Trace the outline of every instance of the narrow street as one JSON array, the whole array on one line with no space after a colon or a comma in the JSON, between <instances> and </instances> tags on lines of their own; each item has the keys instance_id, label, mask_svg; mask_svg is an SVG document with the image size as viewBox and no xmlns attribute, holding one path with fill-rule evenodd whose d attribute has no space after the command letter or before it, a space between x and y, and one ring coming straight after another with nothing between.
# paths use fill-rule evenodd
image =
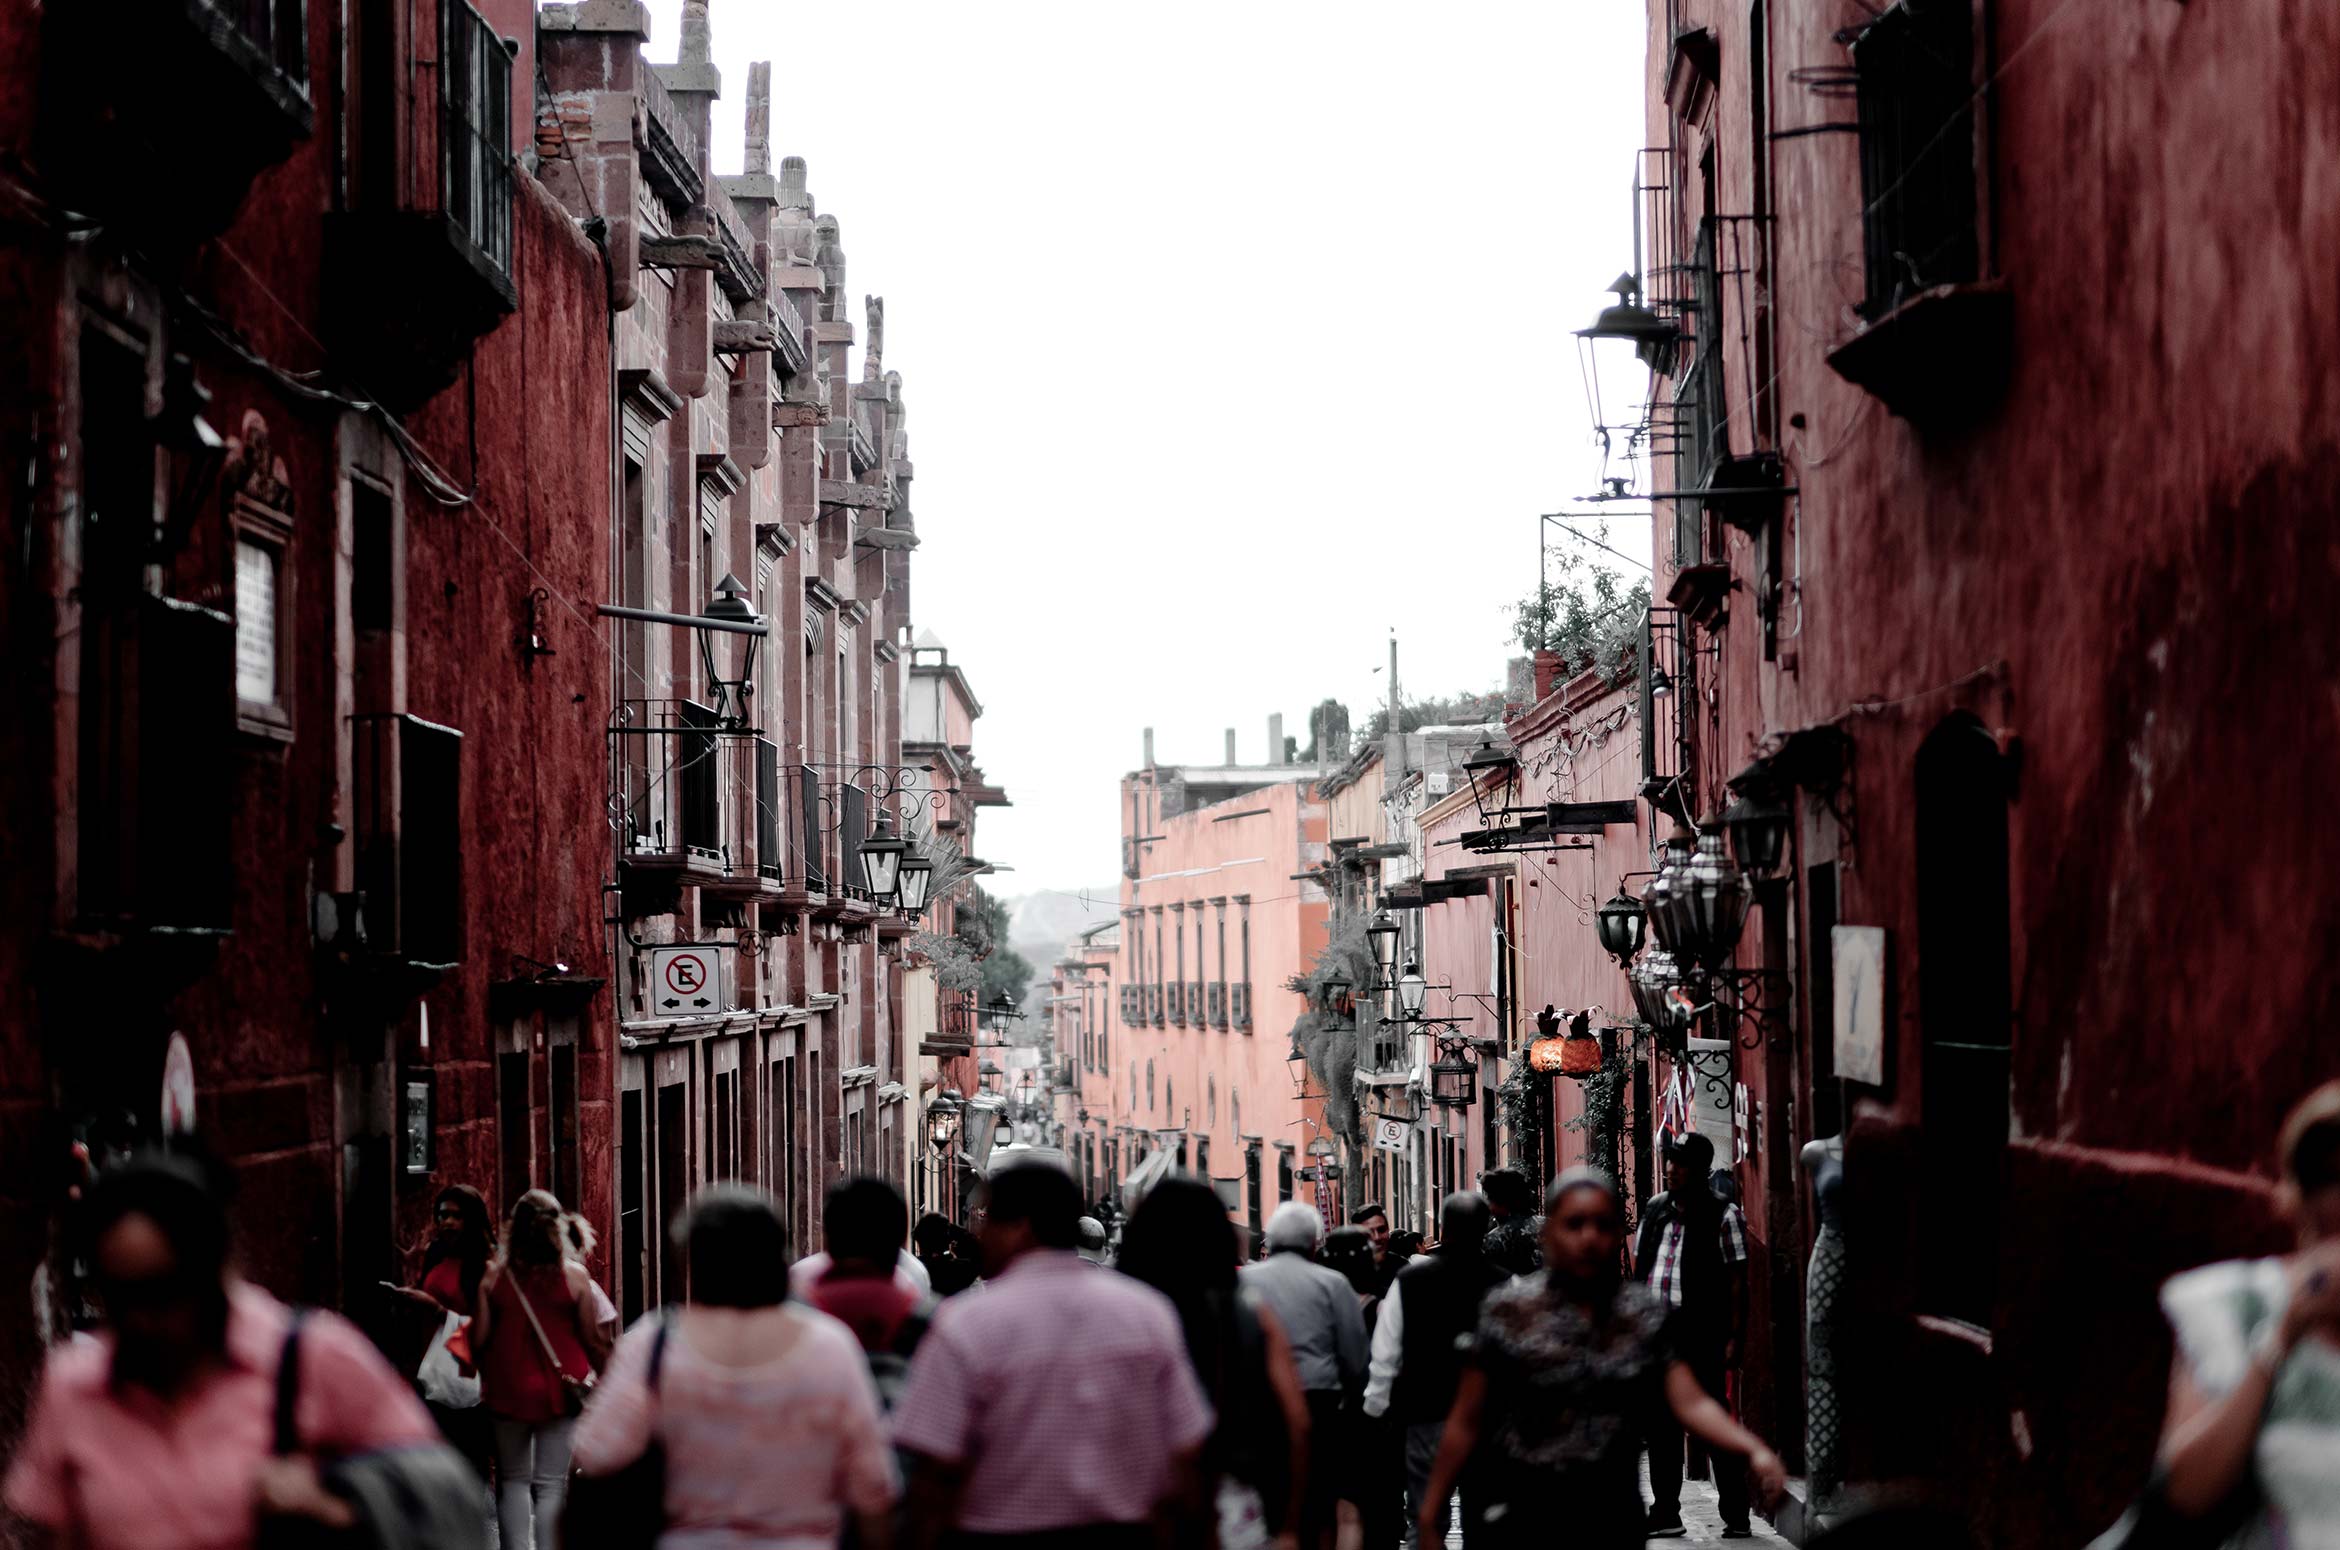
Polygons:
<instances>
[{"instance_id":1,"label":"narrow street","mask_svg":"<svg viewBox=\"0 0 2340 1550\"><path fill-rule=\"evenodd\" d=\"M876 1550L1386 1550L1467 1507L1472 1549L1722 1542L1932 1550L2340 1545L2330 1349L2340 1342L2339 830L2317 821L2339 753L2340 6L2271 0L1574 0L1445 8L561 0L0 0L0 684L0 1289L0 1549L701 1550L845 1544Z\"/></svg>"}]
</instances>

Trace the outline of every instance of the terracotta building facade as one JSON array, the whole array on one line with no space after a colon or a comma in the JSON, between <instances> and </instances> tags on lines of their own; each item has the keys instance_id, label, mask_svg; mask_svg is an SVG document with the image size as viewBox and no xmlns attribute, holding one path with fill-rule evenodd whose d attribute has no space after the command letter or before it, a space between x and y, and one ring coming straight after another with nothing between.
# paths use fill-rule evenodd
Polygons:
<instances>
[{"instance_id":1,"label":"terracotta building facade","mask_svg":"<svg viewBox=\"0 0 2340 1550\"><path fill-rule=\"evenodd\" d=\"M825 1185L848 1169L913 1183L931 1097L947 1084L912 1032L942 1021L911 941L924 923L866 886L864 842L933 835L1001 797L972 765L970 717L906 755L914 520L902 381L883 366L883 303L849 295L839 222L814 210L802 162L771 156L772 71L753 65L741 174L714 171L709 7L688 0L674 64L650 65L639 4L418 3L166 9L168 33L127 54L92 31L92 8L3 5L0 321L25 358L0 390L12 499L0 514L0 627L11 641L17 756L1 762L0 1125L13 1166L0 1197L0 1272L39 1304L0 1344L0 1430L11 1426L41 1347L87 1313L62 1236L67 1188L139 1141L190 1131L238 1168L246 1267L272 1289L394 1330L374 1283L413 1275L437 1187L468 1183L500 1209L525 1187L550 1187L601 1229L593 1266L629 1315L684 1291L664 1230L694 1188L727 1177L772 1187L810 1246Z\"/></svg>"},{"instance_id":2,"label":"terracotta building facade","mask_svg":"<svg viewBox=\"0 0 2340 1550\"><path fill-rule=\"evenodd\" d=\"M1645 150L1634 168L1641 307L1593 348L1638 352L1652 371L1657 571L1651 647L1669 693L1651 701L1664 817L1708 829L1741 796L1786 807L1787 852L1764 877L1731 968L1777 1003L1770 1016L1734 1020L1736 1078L1761 1114L1741 1190L1774 1265L1801 1264L1817 1218L1790 1161L1808 1140L1843 1138L1848 1287L1842 1464L1854 1479L1939 1481L1995 1545L2078 1544L2106 1525L2145 1476L2169 1348L2154 1289L2180 1267L2281 1244L2269 1197L2272 1134L2295 1098L2328 1075L2333 986L2305 944L2328 940L2333 919L2331 834L2270 816L2311 810L2340 728L2297 698L2340 664L2329 518L2340 473L2328 424L2340 324L2328 296L2340 204L2315 192L2340 128L2297 104L2333 101L2340 17L2286 6L2065 8L2049 0L1914 0L1856 8L1815 0L1654 0L1648 8ZM1792 1429L1801 1355L1793 1338L1752 1354L1759 1426ZM1771 1274L1772 1321L1798 1330L1800 1278Z\"/></svg>"}]
</instances>

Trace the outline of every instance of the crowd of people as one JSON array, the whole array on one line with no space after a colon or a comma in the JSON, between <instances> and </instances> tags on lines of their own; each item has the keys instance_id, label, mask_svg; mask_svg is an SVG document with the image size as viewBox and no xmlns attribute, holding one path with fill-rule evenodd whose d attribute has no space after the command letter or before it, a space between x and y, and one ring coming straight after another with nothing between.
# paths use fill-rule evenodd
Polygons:
<instances>
[{"instance_id":1,"label":"crowd of people","mask_svg":"<svg viewBox=\"0 0 2340 1550\"><path fill-rule=\"evenodd\" d=\"M235 1273L225 1180L194 1156L154 1153L109 1169L89 1195L81 1226L105 1322L55 1349L3 1488L8 1510L50 1542L95 1550L226 1550L297 1543L435 1547L519 1550L856 1546L1345 1550L1445 1544L1457 1506L1466 1545L1619 1547L1677 1535L1685 1449L1712 1458L1726 1537L1747 1536L1750 1503L1781 1500L1782 1460L1732 1416L1721 1380L1744 1333L1745 1226L1692 1136L1668 1155L1668 1191L1649 1203L1630 1247L1618 1187L1597 1170L1563 1172L1539 1202L1501 1171L1441 1202L1436 1240L1416 1251L1372 1204L1329 1233L1314 1207L1287 1201L1252 1245L1206 1182L1160 1180L1110 1232L1060 1167L1035 1161L994 1174L967 1229L909 1215L891 1184L849 1177L826 1196L823 1248L800 1260L771 1198L739 1184L706 1189L675 1229L689 1296L625 1329L587 1265L592 1235L548 1193L525 1191L496 1225L475 1191L444 1189L419 1284L399 1291L436 1329L411 1377L336 1314L289 1308ZM2311 1096L2283 1132L2284 1198L2301 1230L2296 1254L2208 1267L2172 1282L2166 1298L2180 1348L2160 1470L2110 1544L2319 1542L2336 1527L2324 1390L2340 1325L2340 1083ZM1840 1543L1958 1543L1940 1520L1888 1515L1844 1525Z\"/></svg>"}]
</instances>

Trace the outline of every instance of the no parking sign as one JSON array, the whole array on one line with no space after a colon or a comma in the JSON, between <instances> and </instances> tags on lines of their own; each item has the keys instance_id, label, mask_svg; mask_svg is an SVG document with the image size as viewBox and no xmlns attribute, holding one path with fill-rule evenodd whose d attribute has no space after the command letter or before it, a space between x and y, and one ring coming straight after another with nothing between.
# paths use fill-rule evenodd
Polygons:
<instances>
[{"instance_id":1,"label":"no parking sign","mask_svg":"<svg viewBox=\"0 0 2340 1550\"><path fill-rule=\"evenodd\" d=\"M722 1010L719 972L720 944L687 944L649 948L648 990L652 1015L662 1017L687 1017L712 1014Z\"/></svg>"}]
</instances>

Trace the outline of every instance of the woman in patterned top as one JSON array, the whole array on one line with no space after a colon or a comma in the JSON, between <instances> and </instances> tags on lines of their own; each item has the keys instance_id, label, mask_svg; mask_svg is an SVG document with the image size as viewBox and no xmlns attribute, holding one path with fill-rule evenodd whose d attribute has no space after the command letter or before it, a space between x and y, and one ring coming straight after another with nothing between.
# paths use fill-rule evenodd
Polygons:
<instances>
[{"instance_id":1,"label":"woman in patterned top","mask_svg":"<svg viewBox=\"0 0 2340 1550\"><path fill-rule=\"evenodd\" d=\"M1687 1430L1720 1452L1745 1456L1764 1502L1775 1502L1785 1485L1781 1460L1701 1388L1688 1366L1675 1359L1667 1332L1668 1308L1646 1285L1623 1278L1621 1205L1613 1183L1599 1171L1576 1167L1561 1175L1547 1196L1541 1246L1545 1269L1491 1292L1483 1305L1472 1366L1463 1379L1432 1470L1418 1528L1423 1543L1434 1543L1437 1517L1467 1463L1483 1483L1488 1533L1500 1544L1544 1543L1564 1527L1569 1545L1591 1550L1640 1545L1644 1533L1637 1465L1646 1424L1664 1408Z\"/></svg>"},{"instance_id":2,"label":"woman in patterned top","mask_svg":"<svg viewBox=\"0 0 2340 1550\"><path fill-rule=\"evenodd\" d=\"M2235 1523L2229 1546L2340 1547L2340 1333L2340 1081L2313 1091L2288 1117L2280 1138L2285 1177L2278 1195L2300 1236L2293 1255L2212 1264L2176 1277L2164 1288L2162 1301L2178 1346L2160 1452L2160 1488L2169 1510L2182 1518Z\"/></svg>"}]
</instances>

